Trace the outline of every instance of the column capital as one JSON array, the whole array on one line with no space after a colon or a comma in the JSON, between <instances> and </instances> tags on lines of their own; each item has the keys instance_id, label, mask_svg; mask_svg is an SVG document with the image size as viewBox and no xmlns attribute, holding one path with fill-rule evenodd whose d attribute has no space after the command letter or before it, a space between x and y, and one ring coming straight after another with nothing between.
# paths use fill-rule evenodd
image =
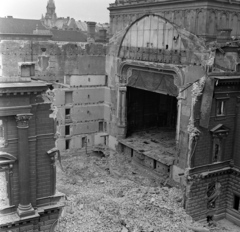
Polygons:
<instances>
[{"instance_id":1,"label":"column capital","mask_svg":"<svg viewBox=\"0 0 240 232\"><path fill-rule=\"evenodd\" d=\"M32 114L30 113L27 113L23 114L17 114L16 117L17 127L20 128L28 128L29 124L28 124L30 119L32 118Z\"/></svg>"},{"instance_id":2,"label":"column capital","mask_svg":"<svg viewBox=\"0 0 240 232\"><path fill-rule=\"evenodd\" d=\"M127 91L127 87L125 85L123 86L119 86L119 91L122 92L126 92Z\"/></svg>"}]
</instances>

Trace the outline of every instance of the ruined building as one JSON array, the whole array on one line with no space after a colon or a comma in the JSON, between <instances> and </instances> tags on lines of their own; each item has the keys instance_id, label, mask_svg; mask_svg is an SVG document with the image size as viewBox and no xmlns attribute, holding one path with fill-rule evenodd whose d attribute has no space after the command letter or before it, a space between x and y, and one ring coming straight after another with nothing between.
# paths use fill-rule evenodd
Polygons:
<instances>
[{"instance_id":1,"label":"ruined building","mask_svg":"<svg viewBox=\"0 0 240 232\"><path fill-rule=\"evenodd\" d=\"M42 96L50 86L46 82L31 80L35 72L35 64L32 62L18 62L18 75L1 75L0 80L1 107L0 108L0 136L1 141L0 156L0 223L0 231L44 231L49 230L54 226L54 222L58 219L60 211L63 206L61 202L63 195L56 191L56 175L55 158L56 154L54 134L55 131L54 120L49 117L51 103L44 101ZM9 61L2 57L3 64ZM5 47L1 47L2 51Z\"/></svg>"},{"instance_id":2,"label":"ruined building","mask_svg":"<svg viewBox=\"0 0 240 232\"><path fill-rule=\"evenodd\" d=\"M109 53L106 58L106 69L112 91L111 127L110 132L111 136L116 137L123 152L134 159L158 172L168 171L171 178L185 186L185 201L184 206L187 212L197 220L211 220L213 216L217 219L225 217L239 224L240 215L239 211L240 193L239 170L240 166L239 157L239 98L240 94L239 65L239 49L240 23L239 19L240 5L238 1L160 1L117 1L110 5L110 30L113 35L109 45ZM149 133L141 133L126 139L129 135L141 130ZM176 146L175 151L171 149L173 140ZM158 128L158 132L149 130L153 127Z\"/></svg>"},{"instance_id":3,"label":"ruined building","mask_svg":"<svg viewBox=\"0 0 240 232\"><path fill-rule=\"evenodd\" d=\"M1 41L1 76L18 76L18 62L32 61L35 65L35 78L50 82L54 84L53 116L56 120L56 129L57 147L60 151L89 148L100 144L116 149L134 161L146 167L161 178L168 177L171 183L177 182L184 187L184 208L195 220L206 220L226 218L240 224L240 189L239 174L240 165L238 140L240 135L239 108L240 87L239 70L240 2L223 0L189 1L142 1L124 1L118 0L110 6L110 32L112 36L108 44L87 42L67 43L48 41ZM90 38L95 34L89 33Z\"/></svg>"}]
</instances>

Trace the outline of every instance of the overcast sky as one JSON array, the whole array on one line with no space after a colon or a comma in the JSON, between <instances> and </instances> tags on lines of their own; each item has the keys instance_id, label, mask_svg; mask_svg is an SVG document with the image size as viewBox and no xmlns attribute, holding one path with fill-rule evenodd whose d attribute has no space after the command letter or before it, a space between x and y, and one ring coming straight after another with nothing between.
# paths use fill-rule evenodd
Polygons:
<instances>
[{"instance_id":1,"label":"overcast sky","mask_svg":"<svg viewBox=\"0 0 240 232\"><path fill-rule=\"evenodd\" d=\"M109 22L109 12L107 8L109 4L115 2L115 0L55 0L56 9L57 17L69 17L77 19L75 20L88 21L94 21L102 23ZM42 14L46 14L46 8L48 0L0 0L0 17L11 16L15 18L38 19L40 19Z\"/></svg>"}]
</instances>

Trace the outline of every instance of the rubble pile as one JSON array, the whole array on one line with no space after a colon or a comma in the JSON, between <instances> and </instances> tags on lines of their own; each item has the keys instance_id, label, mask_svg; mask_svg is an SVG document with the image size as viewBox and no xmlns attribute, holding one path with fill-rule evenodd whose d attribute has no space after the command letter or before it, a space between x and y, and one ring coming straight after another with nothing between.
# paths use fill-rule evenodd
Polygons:
<instances>
[{"instance_id":1,"label":"rubble pile","mask_svg":"<svg viewBox=\"0 0 240 232\"><path fill-rule=\"evenodd\" d=\"M199 224L193 222L190 216L187 215L181 206L182 202L182 194L180 189L160 186L156 180L152 180L141 175L136 168L132 167L128 161L124 160L124 156L116 153L107 157L94 154L87 155L83 153L73 157L63 158L63 165L65 172L62 172L58 167L58 176L57 187L59 191L66 194L66 206L63 211L55 231L59 231L109 232L162 232L166 231L177 232L184 231L182 232L194 231L190 227L198 228Z\"/></svg>"}]
</instances>

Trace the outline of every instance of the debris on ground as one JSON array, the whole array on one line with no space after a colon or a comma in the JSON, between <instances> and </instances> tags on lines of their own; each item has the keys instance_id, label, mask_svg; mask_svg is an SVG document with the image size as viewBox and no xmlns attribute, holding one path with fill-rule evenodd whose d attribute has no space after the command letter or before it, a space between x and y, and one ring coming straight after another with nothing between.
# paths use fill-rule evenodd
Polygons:
<instances>
[{"instance_id":1,"label":"debris on ground","mask_svg":"<svg viewBox=\"0 0 240 232\"><path fill-rule=\"evenodd\" d=\"M138 167L134 166L121 154L115 152L109 151L109 155L105 156L98 152L92 152L86 155L84 152L69 153L63 154L63 158L62 162L65 172L62 172L58 166L57 171L57 190L66 194L66 198L65 207L59 220L55 231L62 232L66 231L103 232L165 232L169 231L174 232L207 231L217 231L222 232L228 230L216 230L207 228L207 226L194 222L182 207L182 193L181 189L164 187L159 183L157 179L147 177L143 175Z\"/></svg>"}]
</instances>

